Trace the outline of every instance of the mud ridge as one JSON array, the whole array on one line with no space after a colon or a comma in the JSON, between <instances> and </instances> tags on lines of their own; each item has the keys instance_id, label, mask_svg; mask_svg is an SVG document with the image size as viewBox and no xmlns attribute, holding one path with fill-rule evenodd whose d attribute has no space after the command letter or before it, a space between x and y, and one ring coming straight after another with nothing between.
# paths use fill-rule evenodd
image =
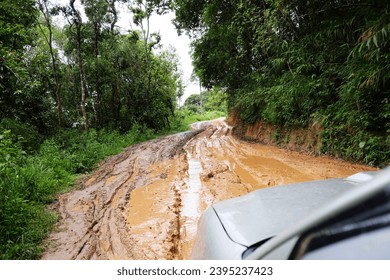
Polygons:
<instances>
[{"instance_id":1,"label":"mud ridge","mask_svg":"<svg viewBox=\"0 0 390 280\"><path fill-rule=\"evenodd\" d=\"M130 258L138 256L132 253L133 243L131 237L127 237L129 229L125 227L126 218L123 212L127 210L128 204L133 190L146 185L152 181L148 176L150 169L155 163L170 159L183 153L183 146L192 138L202 132L203 129L182 133L153 140L126 148L123 152L115 156L110 157L100 165L97 171L79 181L79 189L59 196L57 209L60 219L55 230L49 237L47 241L47 249L43 255L43 259L95 259ZM113 247L124 247L118 252L113 252ZM112 241L112 235L118 240Z\"/></svg>"}]
</instances>

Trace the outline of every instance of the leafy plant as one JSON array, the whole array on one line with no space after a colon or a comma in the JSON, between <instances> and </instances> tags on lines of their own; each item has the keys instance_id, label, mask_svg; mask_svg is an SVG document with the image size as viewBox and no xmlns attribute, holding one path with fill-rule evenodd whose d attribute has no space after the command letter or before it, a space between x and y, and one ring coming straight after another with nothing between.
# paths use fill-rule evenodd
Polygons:
<instances>
[{"instance_id":1,"label":"leafy plant","mask_svg":"<svg viewBox=\"0 0 390 280\"><path fill-rule=\"evenodd\" d=\"M324 131L322 133L323 148L326 153L375 165L385 165L390 162L388 142L389 135L390 111L389 99L390 93L390 82L389 5L382 1L304 1L300 0L286 1L247 1L193 0L188 2L175 0L176 24L180 31L185 30L194 37L193 45L194 51L193 55L195 70L204 86L210 87L217 86L222 87L228 96L229 110L236 112L245 125L261 120L281 127L296 128L309 128L315 115Z\"/></svg>"}]
</instances>

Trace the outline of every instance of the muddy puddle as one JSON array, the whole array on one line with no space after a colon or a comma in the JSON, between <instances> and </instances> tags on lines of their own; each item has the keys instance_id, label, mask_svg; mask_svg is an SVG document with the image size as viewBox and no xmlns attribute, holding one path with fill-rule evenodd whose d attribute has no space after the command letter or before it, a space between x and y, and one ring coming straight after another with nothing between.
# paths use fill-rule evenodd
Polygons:
<instances>
[{"instance_id":1,"label":"muddy puddle","mask_svg":"<svg viewBox=\"0 0 390 280\"><path fill-rule=\"evenodd\" d=\"M330 178L343 177L372 168L352 164L325 157L315 157L270 146L244 142L231 136L231 129L223 119L195 124L192 132L182 133L154 140L127 148L124 152L105 161L97 171L80 182L80 188L74 191L60 196L57 207L60 215L60 221L47 241L47 249L43 255L43 259L189 259L199 217L210 204L226 199L242 195L254 190L283 184Z\"/></svg>"}]
</instances>

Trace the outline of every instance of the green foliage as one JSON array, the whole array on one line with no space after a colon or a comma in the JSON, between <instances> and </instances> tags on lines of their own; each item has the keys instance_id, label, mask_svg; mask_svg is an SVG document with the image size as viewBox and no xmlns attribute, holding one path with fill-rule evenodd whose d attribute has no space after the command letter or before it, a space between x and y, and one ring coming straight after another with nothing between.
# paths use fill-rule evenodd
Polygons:
<instances>
[{"instance_id":1,"label":"green foliage","mask_svg":"<svg viewBox=\"0 0 390 280\"><path fill-rule=\"evenodd\" d=\"M213 87L208 93L206 102L204 104L205 110L210 112L211 111L216 111L223 112L227 113L227 96L226 92L221 89L217 87Z\"/></svg>"},{"instance_id":2,"label":"green foliage","mask_svg":"<svg viewBox=\"0 0 390 280\"><path fill-rule=\"evenodd\" d=\"M24 150L29 152L33 152L38 150L43 140L43 137L39 133L36 128L35 128L30 125L23 123L10 119L3 119L0 123L0 129L4 130L8 130L17 138L13 140L18 140Z\"/></svg>"},{"instance_id":3,"label":"green foliage","mask_svg":"<svg viewBox=\"0 0 390 280\"><path fill-rule=\"evenodd\" d=\"M176 115L173 121L172 127L174 131L185 131L191 129L190 125L196 122L215 119L227 116L227 95L221 88L215 87L207 91L205 91L200 94L195 94L191 95L185 100L184 105L180 109L176 111Z\"/></svg>"},{"instance_id":4,"label":"green foliage","mask_svg":"<svg viewBox=\"0 0 390 280\"><path fill-rule=\"evenodd\" d=\"M43 205L36 200L43 191L51 186L46 186L46 182L38 180L38 177L45 176L46 169L42 174L31 169L31 161L25 155L21 147L20 143L13 141L15 137L11 135L9 131L3 130L0 133L0 259L19 259L34 258L41 252L37 246L46 235L51 225L54 220L53 216L45 211ZM34 168L37 168L34 162Z\"/></svg>"},{"instance_id":5,"label":"green foliage","mask_svg":"<svg viewBox=\"0 0 390 280\"><path fill-rule=\"evenodd\" d=\"M35 7L35 0L3 0L0 4L0 41L2 42L1 47L5 47L7 46L16 50L22 48L29 43L31 38L31 34L29 29L34 25L37 15L37 11Z\"/></svg>"},{"instance_id":6,"label":"green foliage","mask_svg":"<svg viewBox=\"0 0 390 280\"><path fill-rule=\"evenodd\" d=\"M363 162L370 165L385 167L390 157L390 137L388 136L377 135L366 131L354 129L345 125L335 125L333 122L329 123L325 122L322 138L323 145L322 149L324 153L328 153L336 156L350 160Z\"/></svg>"},{"instance_id":7,"label":"green foliage","mask_svg":"<svg viewBox=\"0 0 390 280\"><path fill-rule=\"evenodd\" d=\"M36 126L40 126L42 123L38 115L47 109L46 104L40 91L40 78L30 75L29 67L28 63L29 59L29 50L31 49L33 40L36 36L34 25L35 25L38 14L35 5L35 1L29 0L5 0L0 2L0 106L0 120L4 118L15 119L19 121L31 123Z\"/></svg>"},{"instance_id":8,"label":"green foliage","mask_svg":"<svg viewBox=\"0 0 390 280\"><path fill-rule=\"evenodd\" d=\"M183 87L177 65L176 53L172 50L162 50L159 44L160 38L158 34L149 34L135 30L123 35L116 29L119 12L116 4L124 1L118 0L81 1L82 6L79 12L84 8L86 17L76 25L72 24L61 28L55 25L54 15L66 17L71 22L77 18L77 11L70 8L69 3L62 7L50 1L42 0L36 6L34 1L13 1L5 0L0 5L0 58L0 120L8 119L36 127L39 133L48 136L59 130L76 126L84 126L87 118L87 126L98 130L102 129L127 131L136 123L156 130L168 128L176 106L176 96L182 94ZM148 12L150 17L152 12L165 13L170 1L152 1L134 2L140 5L145 2L152 9ZM80 102L82 94L81 80L85 80L85 101ZM38 7L41 13L39 18ZM85 115L82 110L85 106ZM81 72L80 65L84 68Z\"/></svg>"},{"instance_id":9,"label":"green foliage","mask_svg":"<svg viewBox=\"0 0 390 280\"><path fill-rule=\"evenodd\" d=\"M48 0L2 0L0 4L0 259L37 259L41 251L39 244L50 230L56 217L46 211L46 205L54 200L56 194L71 188L77 174L88 172L106 157L119 152L128 145L155 137L158 132L167 131L175 121L176 98L184 94L176 55L173 49L163 50L159 44L160 35L134 30L125 35L117 30L118 13L116 4L130 2L121 0L81 0L87 18L80 18L80 11L71 7L72 1L60 5ZM148 4L147 14L166 12L171 1L150 0L133 2L142 8L143 3ZM65 22L72 23L62 28L56 26L54 15L62 17ZM89 133L78 130L83 126L91 128ZM84 88L85 100L81 97ZM139 14L141 20L145 15Z\"/></svg>"},{"instance_id":10,"label":"green foliage","mask_svg":"<svg viewBox=\"0 0 390 280\"><path fill-rule=\"evenodd\" d=\"M178 110L176 115L173 121L172 128L173 129L169 132L178 132L187 131L191 129L191 124L201 121L211 120L223 117L227 117L225 112L217 111L208 111L201 114L197 113L194 113L187 109L181 109L179 110Z\"/></svg>"},{"instance_id":11,"label":"green foliage","mask_svg":"<svg viewBox=\"0 0 390 280\"><path fill-rule=\"evenodd\" d=\"M74 130L61 131L54 138L46 140L41 146L38 153L28 156L22 149L22 143L8 130L0 130L0 259L33 259L38 258L42 250L40 244L49 232L57 218L46 210L45 205L54 201L56 193L67 190L72 186L77 174L92 170L96 164L108 156L120 152L123 148L135 143L153 138L155 134L149 129L136 124L125 134L121 134L115 131L111 132L103 130L98 132L92 130L89 134Z\"/></svg>"},{"instance_id":12,"label":"green foliage","mask_svg":"<svg viewBox=\"0 0 390 280\"><path fill-rule=\"evenodd\" d=\"M205 91L200 94L192 94L186 99L184 103L183 108L189 111L194 114L198 114L215 111L218 112L227 112L227 96L225 92L217 87L215 87L207 91Z\"/></svg>"},{"instance_id":13,"label":"green foliage","mask_svg":"<svg viewBox=\"0 0 390 280\"><path fill-rule=\"evenodd\" d=\"M192 0L190 1L175 1L176 25L180 31L185 30L194 37L193 45L194 49L193 55L195 70L203 85L208 87L217 86L223 87L228 95L229 109L238 112L239 117L246 123L253 123L259 119L284 127L307 127L315 121L323 126L323 152L374 165L384 165L389 163L390 104L389 106L390 86L389 4L379 0L357 1L305 1L301 0L285 1L250 1Z\"/></svg>"},{"instance_id":14,"label":"green foliage","mask_svg":"<svg viewBox=\"0 0 390 280\"><path fill-rule=\"evenodd\" d=\"M203 109L203 105L206 100L206 96L203 92L202 94L193 94L188 97L185 101L184 104L184 108L195 114L197 113L201 113L201 112L204 108Z\"/></svg>"}]
</instances>

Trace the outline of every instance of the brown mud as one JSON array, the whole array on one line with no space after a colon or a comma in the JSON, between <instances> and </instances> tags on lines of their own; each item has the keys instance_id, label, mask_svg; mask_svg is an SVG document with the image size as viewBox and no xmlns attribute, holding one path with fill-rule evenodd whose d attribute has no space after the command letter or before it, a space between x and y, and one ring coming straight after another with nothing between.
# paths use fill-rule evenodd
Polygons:
<instances>
[{"instance_id":1,"label":"brown mud","mask_svg":"<svg viewBox=\"0 0 390 280\"><path fill-rule=\"evenodd\" d=\"M55 230L47 240L47 249L43 255L43 259L189 259L196 230L197 222L202 212L212 203L245 194L256 189L290 183L329 178L345 177L360 171L373 169L366 166L353 164L325 157L316 157L271 146L245 142L232 136L230 128L223 119L195 124L192 132L176 134L129 147L119 155L109 158L97 171L80 182L80 188L59 197L57 208L60 215L60 220Z\"/></svg>"}]
</instances>

